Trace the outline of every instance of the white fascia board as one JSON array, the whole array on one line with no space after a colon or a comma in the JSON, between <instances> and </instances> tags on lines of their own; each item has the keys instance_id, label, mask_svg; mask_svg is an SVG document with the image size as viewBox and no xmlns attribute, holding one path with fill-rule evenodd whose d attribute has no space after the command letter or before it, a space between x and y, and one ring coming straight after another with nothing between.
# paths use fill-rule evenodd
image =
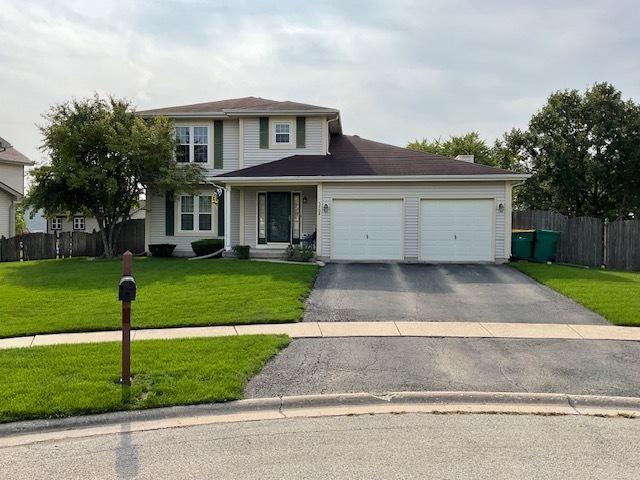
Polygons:
<instances>
[{"instance_id":1,"label":"white fascia board","mask_svg":"<svg viewBox=\"0 0 640 480\"><path fill-rule=\"evenodd\" d=\"M258 183L269 184L292 184L304 182L310 183L327 182L339 183L362 182L405 182L428 181L435 182L468 181L472 182L495 181L505 181L524 180L532 176L528 174L487 174L485 175L429 175L395 176L369 175L361 176L297 176L275 177L213 177L210 179L221 183L246 184L254 184Z\"/></svg>"},{"instance_id":2,"label":"white fascia board","mask_svg":"<svg viewBox=\"0 0 640 480\"><path fill-rule=\"evenodd\" d=\"M257 116L255 115L272 116L294 115L303 116L312 116L332 114L338 114L340 111L333 109L295 110L278 110L274 111L268 110L251 110L243 109L241 110L225 109L224 113L235 116Z\"/></svg>"},{"instance_id":3,"label":"white fascia board","mask_svg":"<svg viewBox=\"0 0 640 480\"><path fill-rule=\"evenodd\" d=\"M197 112L199 113L189 112L157 113L145 113L141 112L143 113L138 113L139 116L147 118L152 117L161 116L171 118L189 119L190 118L202 118L225 119L229 117L222 112Z\"/></svg>"}]
</instances>

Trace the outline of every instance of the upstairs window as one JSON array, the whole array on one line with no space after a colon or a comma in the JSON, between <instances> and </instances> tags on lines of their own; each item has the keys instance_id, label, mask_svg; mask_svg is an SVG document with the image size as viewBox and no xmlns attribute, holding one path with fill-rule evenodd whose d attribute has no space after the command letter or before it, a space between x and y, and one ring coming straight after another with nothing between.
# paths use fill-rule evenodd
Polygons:
<instances>
[{"instance_id":1,"label":"upstairs window","mask_svg":"<svg viewBox=\"0 0 640 480\"><path fill-rule=\"evenodd\" d=\"M51 230L61 230L62 228L62 217L55 217L51 219Z\"/></svg>"},{"instance_id":2,"label":"upstairs window","mask_svg":"<svg viewBox=\"0 0 640 480\"><path fill-rule=\"evenodd\" d=\"M275 122L274 125L274 144L291 144L291 123L287 122Z\"/></svg>"},{"instance_id":3,"label":"upstairs window","mask_svg":"<svg viewBox=\"0 0 640 480\"><path fill-rule=\"evenodd\" d=\"M83 216L74 216L73 221L73 230L78 231L84 231L85 229L85 217Z\"/></svg>"},{"instance_id":4,"label":"upstairs window","mask_svg":"<svg viewBox=\"0 0 640 480\"><path fill-rule=\"evenodd\" d=\"M198 163L208 163L209 153L209 128L206 126L178 126L176 129L176 136L178 143L176 151L176 161L180 163L187 163L191 162Z\"/></svg>"},{"instance_id":5,"label":"upstairs window","mask_svg":"<svg viewBox=\"0 0 640 480\"><path fill-rule=\"evenodd\" d=\"M212 204L212 196L209 195L195 196L184 195L180 197L180 230L185 232L212 231L212 217L213 213Z\"/></svg>"}]
</instances>

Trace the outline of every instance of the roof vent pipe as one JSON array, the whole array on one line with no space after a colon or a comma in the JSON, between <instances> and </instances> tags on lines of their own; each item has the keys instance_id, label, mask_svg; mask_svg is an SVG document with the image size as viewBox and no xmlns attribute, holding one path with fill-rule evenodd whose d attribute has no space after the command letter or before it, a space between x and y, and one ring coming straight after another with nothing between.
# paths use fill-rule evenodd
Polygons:
<instances>
[{"instance_id":1,"label":"roof vent pipe","mask_svg":"<svg viewBox=\"0 0 640 480\"><path fill-rule=\"evenodd\" d=\"M470 163L474 163L474 155L458 155L454 159L464 161Z\"/></svg>"}]
</instances>

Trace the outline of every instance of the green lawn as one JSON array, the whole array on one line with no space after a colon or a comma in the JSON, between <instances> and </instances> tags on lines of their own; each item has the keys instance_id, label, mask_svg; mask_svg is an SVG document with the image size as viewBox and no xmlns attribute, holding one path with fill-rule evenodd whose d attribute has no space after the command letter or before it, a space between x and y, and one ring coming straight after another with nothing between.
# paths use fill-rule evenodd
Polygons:
<instances>
[{"instance_id":1,"label":"green lawn","mask_svg":"<svg viewBox=\"0 0 640 480\"><path fill-rule=\"evenodd\" d=\"M631 326L640 326L640 273L590 269L557 265L553 265L526 263L512 263L514 267L531 277L603 316L613 324Z\"/></svg>"},{"instance_id":2,"label":"green lawn","mask_svg":"<svg viewBox=\"0 0 640 480\"><path fill-rule=\"evenodd\" d=\"M132 328L143 328L195 325L211 325L288 322L300 320L304 301L309 292L318 270L315 264L301 265L231 260L211 260L189 261L175 258L163 259L141 257L134 259L134 272L138 285L138 294L132 308ZM120 325L120 304L117 300L117 286L121 273L121 260L94 260L79 258L71 259L0 263L0 337L18 336L39 333L65 332L118 329Z\"/></svg>"},{"instance_id":3,"label":"green lawn","mask_svg":"<svg viewBox=\"0 0 640 480\"><path fill-rule=\"evenodd\" d=\"M132 384L128 402L120 384L120 343L110 343L49 346L0 351L0 423L28 419L61 417L73 415L166 406L228 401L242 398L244 386L249 378L259 372L266 361L289 343L287 336L240 336L211 338L141 341L132 343Z\"/></svg>"}]
</instances>

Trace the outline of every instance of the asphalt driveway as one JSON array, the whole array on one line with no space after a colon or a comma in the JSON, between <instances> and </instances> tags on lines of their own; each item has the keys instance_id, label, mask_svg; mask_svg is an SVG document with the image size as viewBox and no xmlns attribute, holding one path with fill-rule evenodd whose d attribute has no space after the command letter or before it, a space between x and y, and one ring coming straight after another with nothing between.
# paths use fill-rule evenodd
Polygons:
<instances>
[{"instance_id":1,"label":"asphalt driveway","mask_svg":"<svg viewBox=\"0 0 640 480\"><path fill-rule=\"evenodd\" d=\"M356 338L297 339L268 363L262 371L247 384L244 396L249 398L332 393L367 392L374 393L400 391L473 391L559 393L640 397L640 343L619 341L443 338Z\"/></svg>"},{"instance_id":2,"label":"asphalt driveway","mask_svg":"<svg viewBox=\"0 0 640 480\"><path fill-rule=\"evenodd\" d=\"M399 320L422 321L556 323L583 324L609 324L604 318L546 287L507 265L356 264L329 264L322 268L307 303L304 316L304 321L376 321Z\"/></svg>"}]
</instances>

